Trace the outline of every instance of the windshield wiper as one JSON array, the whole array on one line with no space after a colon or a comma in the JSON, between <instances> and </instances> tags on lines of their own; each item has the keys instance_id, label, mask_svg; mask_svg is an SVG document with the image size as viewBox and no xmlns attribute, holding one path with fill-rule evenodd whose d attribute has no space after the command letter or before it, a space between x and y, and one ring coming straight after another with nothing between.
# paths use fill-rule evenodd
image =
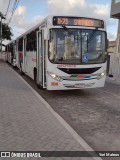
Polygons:
<instances>
[{"instance_id":1,"label":"windshield wiper","mask_svg":"<svg viewBox=\"0 0 120 160\"><path fill-rule=\"evenodd\" d=\"M70 32L68 28L63 24L62 25L62 26L66 33L67 31L68 33L69 36L70 34Z\"/></svg>"},{"instance_id":2,"label":"windshield wiper","mask_svg":"<svg viewBox=\"0 0 120 160\"><path fill-rule=\"evenodd\" d=\"M63 23L62 25L63 29L66 31L68 31L68 29Z\"/></svg>"}]
</instances>

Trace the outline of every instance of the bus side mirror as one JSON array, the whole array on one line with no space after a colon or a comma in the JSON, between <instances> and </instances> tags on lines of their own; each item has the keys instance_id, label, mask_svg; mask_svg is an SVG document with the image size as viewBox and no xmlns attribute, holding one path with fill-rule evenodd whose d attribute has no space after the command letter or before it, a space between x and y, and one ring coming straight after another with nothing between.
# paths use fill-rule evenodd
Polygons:
<instances>
[{"instance_id":1,"label":"bus side mirror","mask_svg":"<svg viewBox=\"0 0 120 160\"><path fill-rule=\"evenodd\" d=\"M107 39L107 50L109 47L109 39Z\"/></svg>"},{"instance_id":2,"label":"bus side mirror","mask_svg":"<svg viewBox=\"0 0 120 160\"><path fill-rule=\"evenodd\" d=\"M49 40L49 33L47 28L45 28L44 31L44 40Z\"/></svg>"}]
</instances>

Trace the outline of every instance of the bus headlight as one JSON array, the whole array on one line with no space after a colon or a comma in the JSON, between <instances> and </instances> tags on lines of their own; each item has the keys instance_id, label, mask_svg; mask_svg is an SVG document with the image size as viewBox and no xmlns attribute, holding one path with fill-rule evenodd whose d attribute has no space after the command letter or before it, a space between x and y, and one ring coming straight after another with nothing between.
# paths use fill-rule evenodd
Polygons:
<instances>
[{"instance_id":1,"label":"bus headlight","mask_svg":"<svg viewBox=\"0 0 120 160\"><path fill-rule=\"evenodd\" d=\"M106 75L105 71L104 73L103 71L100 76L103 77Z\"/></svg>"},{"instance_id":2,"label":"bus headlight","mask_svg":"<svg viewBox=\"0 0 120 160\"><path fill-rule=\"evenodd\" d=\"M106 72L103 72L99 74L97 78L98 80L105 76L106 74Z\"/></svg>"},{"instance_id":3,"label":"bus headlight","mask_svg":"<svg viewBox=\"0 0 120 160\"><path fill-rule=\"evenodd\" d=\"M47 72L52 78L60 82L64 80L63 79L59 77L59 76L51 72Z\"/></svg>"},{"instance_id":4,"label":"bus headlight","mask_svg":"<svg viewBox=\"0 0 120 160\"><path fill-rule=\"evenodd\" d=\"M53 73L50 73L50 75L54 80L57 76L57 75Z\"/></svg>"}]
</instances>

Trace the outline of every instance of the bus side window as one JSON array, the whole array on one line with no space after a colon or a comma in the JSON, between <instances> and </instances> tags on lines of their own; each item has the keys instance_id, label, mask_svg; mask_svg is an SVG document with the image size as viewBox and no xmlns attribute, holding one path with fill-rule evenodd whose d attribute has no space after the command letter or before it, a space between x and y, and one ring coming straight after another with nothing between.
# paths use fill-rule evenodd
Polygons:
<instances>
[{"instance_id":1,"label":"bus side window","mask_svg":"<svg viewBox=\"0 0 120 160\"><path fill-rule=\"evenodd\" d=\"M36 32L35 31L27 35L27 40L26 47L26 51L36 51L37 49L36 36Z\"/></svg>"}]
</instances>

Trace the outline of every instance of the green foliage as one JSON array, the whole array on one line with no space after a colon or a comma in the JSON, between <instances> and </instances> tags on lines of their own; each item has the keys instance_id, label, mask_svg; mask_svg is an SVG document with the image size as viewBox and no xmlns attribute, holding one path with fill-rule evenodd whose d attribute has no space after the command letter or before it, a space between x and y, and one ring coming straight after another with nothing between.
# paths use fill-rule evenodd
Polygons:
<instances>
[{"instance_id":1,"label":"green foliage","mask_svg":"<svg viewBox=\"0 0 120 160\"><path fill-rule=\"evenodd\" d=\"M6 39L7 40L11 40L11 38L13 35L11 31L11 29L7 24L3 23L2 26L2 39L5 40ZM0 24L1 26L1 21Z\"/></svg>"}]
</instances>

